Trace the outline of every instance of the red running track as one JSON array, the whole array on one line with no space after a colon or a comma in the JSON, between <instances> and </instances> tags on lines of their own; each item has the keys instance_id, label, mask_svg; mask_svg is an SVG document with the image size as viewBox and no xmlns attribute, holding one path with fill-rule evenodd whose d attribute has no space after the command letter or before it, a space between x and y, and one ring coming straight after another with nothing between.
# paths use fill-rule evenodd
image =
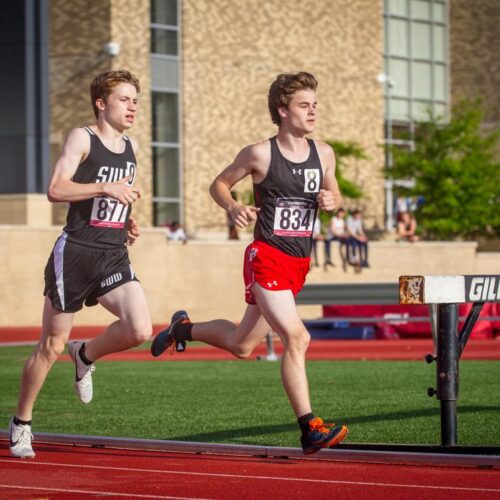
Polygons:
<instances>
[{"instance_id":1,"label":"red running track","mask_svg":"<svg viewBox=\"0 0 500 500\"><path fill-rule=\"evenodd\" d=\"M307 355L308 359L323 360L337 359L348 360L370 359L391 360L422 360L425 355L433 352L432 338L424 339L376 340L311 340ZM192 345L182 354L171 356L167 353L158 358L152 358L147 350L140 350L128 351L107 356L105 360L169 360L173 361L210 360L236 359L225 351L208 346ZM469 339L461 359L492 360L500 360L500 337L482 339ZM37 342L41 330L34 327L23 328L19 327L5 328L0 328L0 344ZM86 339L95 337L103 331L103 327L74 327L71 338L76 339ZM266 347L264 343L254 351L253 358L267 355ZM282 352L281 342L274 342L277 355ZM155 333L162 327L156 326Z\"/></svg>"},{"instance_id":2,"label":"red running track","mask_svg":"<svg viewBox=\"0 0 500 500\"><path fill-rule=\"evenodd\" d=\"M397 499L500 499L500 470L487 470L469 467L432 467L421 465L368 464L334 461L320 461L312 459L288 459L169 453L134 450L119 450L53 445L42 445L37 448L37 457L31 461L9 458L7 446L3 441L0 451L0 498L86 498L103 495L118 498L172 498L241 500L245 498L280 499L308 498L317 499L348 498Z\"/></svg>"}]
</instances>

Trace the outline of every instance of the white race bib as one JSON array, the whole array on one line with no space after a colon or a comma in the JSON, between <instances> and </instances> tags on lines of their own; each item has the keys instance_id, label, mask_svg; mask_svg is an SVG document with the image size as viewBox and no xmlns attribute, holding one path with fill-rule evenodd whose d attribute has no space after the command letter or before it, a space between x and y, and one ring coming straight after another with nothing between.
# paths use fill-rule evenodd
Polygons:
<instances>
[{"instance_id":1,"label":"white race bib","mask_svg":"<svg viewBox=\"0 0 500 500\"><path fill-rule=\"evenodd\" d=\"M89 223L92 226L114 228L123 228L125 224L127 212L127 206L121 203L117 200L109 197L97 197L93 199L93 203L91 217Z\"/></svg>"},{"instance_id":2,"label":"white race bib","mask_svg":"<svg viewBox=\"0 0 500 500\"><path fill-rule=\"evenodd\" d=\"M314 224L314 217L316 205L313 200L298 198L276 198L273 235L289 237L311 237Z\"/></svg>"}]
</instances>

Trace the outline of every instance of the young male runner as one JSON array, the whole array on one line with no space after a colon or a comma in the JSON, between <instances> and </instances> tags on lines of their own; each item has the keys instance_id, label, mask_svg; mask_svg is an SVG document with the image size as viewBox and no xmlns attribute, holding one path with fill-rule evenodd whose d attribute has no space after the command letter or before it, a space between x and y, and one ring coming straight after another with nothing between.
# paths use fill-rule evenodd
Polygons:
<instances>
[{"instance_id":1,"label":"young male runner","mask_svg":"<svg viewBox=\"0 0 500 500\"><path fill-rule=\"evenodd\" d=\"M139 228L130 216L131 206L141 195L141 188L135 185L137 144L123 133L134 124L140 87L137 77L127 71L110 71L98 75L90 85L91 100L96 120L95 125L71 130L64 144L62 154L55 165L48 191L48 197L50 202L69 202L67 221L62 234L56 242L45 269L45 299L40 341L24 367L17 410L9 425L11 455L23 458L33 457L31 426L33 406L50 369L64 349L72 328L75 313L85 305L92 306L98 303L119 318L99 336L88 342L71 342L68 351L75 365L75 390L82 403L90 403L93 395L91 376L95 361L105 355L133 347L150 338L152 331L150 314L143 289L136 278L129 259L126 244L132 245L139 235Z\"/></svg>"},{"instance_id":2,"label":"young male runner","mask_svg":"<svg viewBox=\"0 0 500 500\"><path fill-rule=\"evenodd\" d=\"M301 289L309 270L313 228L318 207L330 211L341 205L341 195L335 177L335 156L330 146L322 142L305 138L314 130L317 112L316 92L317 82L314 76L305 72L294 74L280 74L270 86L268 104L272 120L279 128L277 136L244 148L230 165L213 181L210 192L215 201L227 211L237 226L244 227L255 221L254 242L247 247L244 260L244 273L247 308L239 326L225 320L217 320L201 323L191 323L186 312L178 311L173 315L170 328L162 332L154 339L151 349L153 356L158 356L171 346L178 351L184 351L186 341L201 341L224 349L241 358L247 358L272 328L282 340L284 349L281 367L282 382L298 421L302 434L301 440L304 453L309 454L340 442L347 434L347 427L326 424L312 412L305 366L305 356L310 337L300 318L293 298ZM255 206L245 206L233 199L230 188L249 174L253 180Z\"/></svg>"}]
</instances>

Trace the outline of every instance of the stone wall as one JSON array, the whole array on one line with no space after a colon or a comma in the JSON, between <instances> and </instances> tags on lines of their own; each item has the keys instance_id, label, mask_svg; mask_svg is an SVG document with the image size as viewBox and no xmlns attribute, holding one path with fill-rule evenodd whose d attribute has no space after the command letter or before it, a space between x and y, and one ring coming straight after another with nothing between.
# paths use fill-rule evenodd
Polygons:
<instances>
[{"instance_id":1,"label":"stone wall","mask_svg":"<svg viewBox=\"0 0 500 500\"><path fill-rule=\"evenodd\" d=\"M345 176L359 183L365 194L360 206L364 210L367 224L383 226L384 196L381 168L383 164L383 115L382 88L375 78L383 70L382 51L383 25L381 0L359 0L355 3L342 1L292 0L285 2L262 0L186 0L182 3L182 83L185 222L191 232L224 227L225 215L209 197L208 188L211 181L230 162L242 147L274 135L276 130L269 117L267 106L268 87L278 73L306 70L314 73L319 81L319 119L314 138L358 141L366 150L370 160L353 162ZM248 181L240 190L251 189Z\"/></svg>"},{"instance_id":2,"label":"stone wall","mask_svg":"<svg viewBox=\"0 0 500 500\"><path fill-rule=\"evenodd\" d=\"M130 248L132 265L146 292L154 323L159 325L168 323L173 311L186 307L194 321L218 318L239 321L245 309L242 273L242 260L247 241L207 241L193 240L184 245L177 242L167 242L163 231L158 228L144 229L136 245ZM478 254L476 242L421 242L415 243L371 242L370 247L370 267L357 275L351 267L345 273L340 263L337 244L332 247L332 256L336 267L325 270L321 267L314 267L309 274L307 283L397 282L399 275L418 274L452 275L457 274L500 274L500 253ZM0 274L3 280L0 308L0 326L34 326L40 324L43 302L43 271L55 241L61 231L60 227L32 228L25 226L0 226ZM105 325L114 318L100 306L84 309L76 315L76 325ZM304 318L321 316L320 306L300 306ZM319 258L323 262L321 244Z\"/></svg>"},{"instance_id":3,"label":"stone wall","mask_svg":"<svg viewBox=\"0 0 500 500\"><path fill-rule=\"evenodd\" d=\"M500 22L500 2L496 0L477 0L473 2L466 0L450 0L450 35L451 91L452 103L456 104L460 99L465 97L471 99L480 97L483 101L487 122L500 123L500 48L499 26Z\"/></svg>"}]
</instances>

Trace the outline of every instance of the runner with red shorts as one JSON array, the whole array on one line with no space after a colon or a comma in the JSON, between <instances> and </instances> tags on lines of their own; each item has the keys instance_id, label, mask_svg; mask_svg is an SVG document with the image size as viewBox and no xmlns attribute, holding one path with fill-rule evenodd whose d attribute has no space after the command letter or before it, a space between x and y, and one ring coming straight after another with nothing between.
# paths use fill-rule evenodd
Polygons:
<instances>
[{"instance_id":1,"label":"runner with red shorts","mask_svg":"<svg viewBox=\"0 0 500 500\"><path fill-rule=\"evenodd\" d=\"M335 176L335 158L332 148L323 142L306 138L314 130L317 113L316 89L317 81L313 75L303 72L295 74L280 74L270 86L268 104L272 120L279 128L276 136L245 148L238 154L233 163L220 173L211 185L210 192L217 204L224 208L237 226L243 228L255 221L254 240L245 251L244 268L246 311L239 325L221 319L202 323L192 323L185 311L178 311L173 315L170 327L157 335L151 347L152 356L158 356L170 347L180 352L185 350L186 341L201 341L226 350L241 358L247 358L271 330L278 334L283 344L281 372L282 382L302 432L301 442L304 454L310 454L339 443L347 435L347 428L342 425L326 424L312 412L305 366L305 357L310 337L298 313L294 297L301 290L310 267L313 228L318 208L330 211L342 205L342 199ZM255 206L242 205L231 197L231 188L248 175L252 176L255 199Z\"/></svg>"}]
</instances>

